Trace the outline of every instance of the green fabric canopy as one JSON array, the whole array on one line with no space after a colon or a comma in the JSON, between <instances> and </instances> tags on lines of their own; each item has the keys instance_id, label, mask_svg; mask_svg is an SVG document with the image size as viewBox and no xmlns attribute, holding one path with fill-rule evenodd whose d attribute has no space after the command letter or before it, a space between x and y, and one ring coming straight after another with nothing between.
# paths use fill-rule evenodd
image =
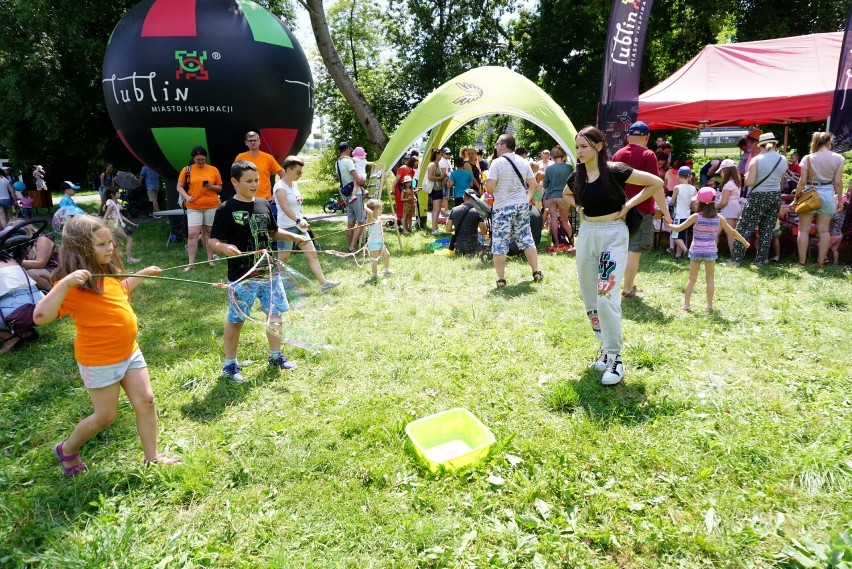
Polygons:
<instances>
[{"instance_id":1,"label":"green fabric canopy","mask_svg":"<svg viewBox=\"0 0 852 569\"><path fill-rule=\"evenodd\" d=\"M519 117L535 124L544 130L564 148L574 163L576 129L560 107L540 88L528 79L508 68L492 66L487 66L470 70L450 80L434 91L412 110L396 130L378 161L389 166L395 164L414 141L430 132L427 148L427 155L420 163L426 164L429 149L441 146L463 125L480 117L498 114ZM427 168L421 166L420 173L421 180Z\"/></svg>"}]
</instances>

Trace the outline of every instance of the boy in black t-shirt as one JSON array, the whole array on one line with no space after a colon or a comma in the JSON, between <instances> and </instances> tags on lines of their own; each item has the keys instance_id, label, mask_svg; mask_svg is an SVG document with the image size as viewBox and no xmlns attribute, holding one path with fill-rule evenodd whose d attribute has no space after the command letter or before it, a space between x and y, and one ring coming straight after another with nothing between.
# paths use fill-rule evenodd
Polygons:
<instances>
[{"instance_id":1,"label":"boy in black t-shirt","mask_svg":"<svg viewBox=\"0 0 852 569\"><path fill-rule=\"evenodd\" d=\"M226 361L221 372L234 382L243 382L244 378L236 359L241 329L256 299L260 300L263 311L270 315L270 324L280 332L281 314L290 309L279 273L268 275L263 271L261 279L244 278L258 260L262 254L229 258L247 252L268 249L272 239L281 241L306 242L309 238L279 229L268 202L263 199L255 199L259 180L256 165L247 161L238 161L231 166L231 180L236 192L235 196L220 205L216 212L209 242L210 249L228 257L228 283L232 284L233 294L230 301L223 339ZM298 366L280 353L281 339L273 330L266 330L269 344L269 365L279 369L292 370Z\"/></svg>"}]
</instances>

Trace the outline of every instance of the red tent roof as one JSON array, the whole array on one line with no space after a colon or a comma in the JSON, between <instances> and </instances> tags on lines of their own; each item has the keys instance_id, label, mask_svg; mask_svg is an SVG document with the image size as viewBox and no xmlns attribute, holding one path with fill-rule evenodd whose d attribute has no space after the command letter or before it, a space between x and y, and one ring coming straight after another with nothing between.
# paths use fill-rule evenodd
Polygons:
<instances>
[{"instance_id":1,"label":"red tent roof","mask_svg":"<svg viewBox=\"0 0 852 569\"><path fill-rule=\"evenodd\" d=\"M652 128L695 128L708 126L770 124L824 120L830 116L844 32L835 32L760 41L707 46L693 59L660 84L639 96L638 117Z\"/></svg>"}]
</instances>

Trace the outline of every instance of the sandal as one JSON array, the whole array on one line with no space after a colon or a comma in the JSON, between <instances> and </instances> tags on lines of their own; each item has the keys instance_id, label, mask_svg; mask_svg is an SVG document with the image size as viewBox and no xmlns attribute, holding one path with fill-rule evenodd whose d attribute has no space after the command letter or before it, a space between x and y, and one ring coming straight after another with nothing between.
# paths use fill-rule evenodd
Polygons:
<instances>
[{"instance_id":1,"label":"sandal","mask_svg":"<svg viewBox=\"0 0 852 569\"><path fill-rule=\"evenodd\" d=\"M638 292L638 288L635 284L630 291L626 292L622 292L622 297L626 299L633 299L640 298Z\"/></svg>"},{"instance_id":2,"label":"sandal","mask_svg":"<svg viewBox=\"0 0 852 569\"><path fill-rule=\"evenodd\" d=\"M149 460L145 460L143 463L145 467L151 466L166 465L173 465L181 463L180 457L174 456L170 456L165 453L158 453L153 459Z\"/></svg>"},{"instance_id":3,"label":"sandal","mask_svg":"<svg viewBox=\"0 0 852 569\"><path fill-rule=\"evenodd\" d=\"M532 273L533 278L534 282L541 282L543 279L543 275L542 271L538 270Z\"/></svg>"},{"instance_id":4,"label":"sandal","mask_svg":"<svg viewBox=\"0 0 852 569\"><path fill-rule=\"evenodd\" d=\"M506 280L504 279L498 279L496 282L496 286L498 289L503 288L506 286Z\"/></svg>"},{"instance_id":5,"label":"sandal","mask_svg":"<svg viewBox=\"0 0 852 569\"><path fill-rule=\"evenodd\" d=\"M54 456L58 459L65 475L71 477L75 476L88 470L86 463L81 460L80 462L67 468L63 463L79 458L79 453L71 455L64 455L62 449L65 441L62 441L54 447L53 452Z\"/></svg>"}]
</instances>

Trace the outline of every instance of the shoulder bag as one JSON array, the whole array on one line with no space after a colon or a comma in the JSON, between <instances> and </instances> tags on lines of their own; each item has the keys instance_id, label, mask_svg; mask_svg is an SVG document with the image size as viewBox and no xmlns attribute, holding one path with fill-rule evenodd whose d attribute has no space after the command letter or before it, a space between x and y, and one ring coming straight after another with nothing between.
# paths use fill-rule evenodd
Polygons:
<instances>
[{"instance_id":1,"label":"shoulder bag","mask_svg":"<svg viewBox=\"0 0 852 569\"><path fill-rule=\"evenodd\" d=\"M354 189L354 181L349 183L345 185L342 184L342 177L339 163L340 159L336 160L336 165L338 176L339 181L341 185L340 190L341 195L347 198L351 196Z\"/></svg>"},{"instance_id":2,"label":"shoulder bag","mask_svg":"<svg viewBox=\"0 0 852 569\"><path fill-rule=\"evenodd\" d=\"M816 189L810 182L812 179L812 170L810 160L808 160L808 182L801 192L797 192L793 201L789 207L797 214L808 214L819 210L822 206L821 200Z\"/></svg>"}]
</instances>

